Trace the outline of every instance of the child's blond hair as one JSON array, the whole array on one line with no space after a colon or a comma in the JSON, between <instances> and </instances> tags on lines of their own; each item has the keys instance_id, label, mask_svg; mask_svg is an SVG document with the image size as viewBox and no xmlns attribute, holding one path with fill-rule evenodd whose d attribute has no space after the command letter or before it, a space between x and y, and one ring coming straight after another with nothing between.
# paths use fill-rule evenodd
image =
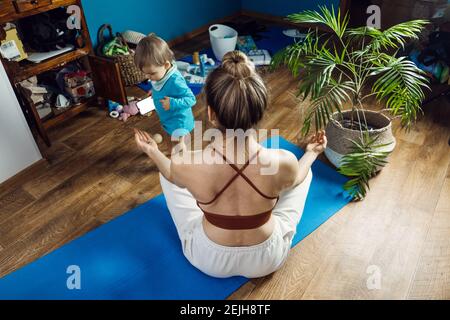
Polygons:
<instances>
[{"instance_id":1,"label":"child's blond hair","mask_svg":"<svg viewBox=\"0 0 450 320\"><path fill-rule=\"evenodd\" d=\"M137 67L141 70L147 66L161 66L168 62L172 62L174 59L174 54L165 41L153 33L151 33L146 37L141 40L138 44L135 53L134 60Z\"/></svg>"}]
</instances>

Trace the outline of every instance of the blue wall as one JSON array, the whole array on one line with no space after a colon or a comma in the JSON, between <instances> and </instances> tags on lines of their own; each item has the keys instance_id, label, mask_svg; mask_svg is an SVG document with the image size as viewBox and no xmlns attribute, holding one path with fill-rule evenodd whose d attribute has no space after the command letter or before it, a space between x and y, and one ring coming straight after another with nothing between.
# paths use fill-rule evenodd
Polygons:
<instances>
[{"instance_id":1,"label":"blue wall","mask_svg":"<svg viewBox=\"0 0 450 320\"><path fill-rule=\"evenodd\" d=\"M182 0L128 0L124 1L110 0L82 0L83 6L92 40L96 44L97 32L100 26L105 23L111 23L114 32L121 32L127 30L134 30L146 34L154 32L166 40L170 40L176 37L192 31L217 19L223 18L237 12L241 9L241 0L194 0L190 1Z\"/></svg>"},{"instance_id":2,"label":"blue wall","mask_svg":"<svg viewBox=\"0 0 450 320\"><path fill-rule=\"evenodd\" d=\"M241 9L251 11L279 16L285 16L292 13L296 13L305 10L314 10L318 8L318 5L325 5L329 7L333 4L335 8L339 6L340 0L241 0Z\"/></svg>"},{"instance_id":3,"label":"blue wall","mask_svg":"<svg viewBox=\"0 0 450 320\"><path fill-rule=\"evenodd\" d=\"M98 28L105 23L111 23L114 32L119 32L127 30L134 30L146 34L154 32L166 40L170 40L208 24L212 21L234 14L242 9L252 11L274 15L282 16L308 9L317 9L318 4L338 7L340 0L219 0L129 0L123 1L113 0L82 0L87 21L92 40L95 46Z\"/></svg>"}]
</instances>

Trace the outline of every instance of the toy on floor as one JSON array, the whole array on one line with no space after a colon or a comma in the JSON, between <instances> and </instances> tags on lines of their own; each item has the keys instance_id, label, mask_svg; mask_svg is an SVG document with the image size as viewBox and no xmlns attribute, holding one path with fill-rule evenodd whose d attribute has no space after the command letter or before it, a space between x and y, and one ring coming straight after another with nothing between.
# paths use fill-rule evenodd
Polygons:
<instances>
[{"instance_id":1,"label":"toy on floor","mask_svg":"<svg viewBox=\"0 0 450 320\"><path fill-rule=\"evenodd\" d=\"M252 50L247 53L249 60L253 62L255 66L261 66L270 65L271 63L271 57L268 51L268 50L263 49L261 50Z\"/></svg>"},{"instance_id":2,"label":"toy on floor","mask_svg":"<svg viewBox=\"0 0 450 320\"><path fill-rule=\"evenodd\" d=\"M200 59L199 52L197 51L193 53L192 61L193 59L193 64L198 65L200 65Z\"/></svg>"},{"instance_id":3,"label":"toy on floor","mask_svg":"<svg viewBox=\"0 0 450 320\"><path fill-rule=\"evenodd\" d=\"M200 75L205 78L210 71L215 68L215 61L211 58L208 57L207 54L202 54L200 57Z\"/></svg>"},{"instance_id":4,"label":"toy on floor","mask_svg":"<svg viewBox=\"0 0 450 320\"><path fill-rule=\"evenodd\" d=\"M254 40L251 35L245 35L243 36L239 36L237 42L237 48L238 50L243 52L246 54L250 51L258 49Z\"/></svg>"},{"instance_id":5,"label":"toy on floor","mask_svg":"<svg viewBox=\"0 0 450 320\"><path fill-rule=\"evenodd\" d=\"M127 105L123 106L116 102L109 100L108 102L108 106L109 114L112 118L116 118L125 122L126 122L129 117L135 115L140 112L137 106L137 101L133 101L131 102Z\"/></svg>"},{"instance_id":6,"label":"toy on floor","mask_svg":"<svg viewBox=\"0 0 450 320\"><path fill-rule=\"evenodd\" d=\"M109 100L108 101L108 110L110 117L114 118L118 118L123 108L123 106L116 102Z\"/></svg>"},{"instance_id":7,"label":"toy on floor","mask_svg":"<svg viewBox=\"0 0 450 320\"><path fill-rule=\"evenodd\" d=\"M188 84L204 84L206 80L207 75L216 67L215 61L211 58L207 56L207 54L198 55L198 59L196 54L194 53L193 59L194 63L193 64L189 64L185 62L181 61L177 61L177 65L180 71ZM198 60L199 65L195 64L196 60Z\"/></svg>"},{"instance_id":8,"label":"toy on floor","mask_svg":"<svg viewBox=\"0 0 450 320\"><path fill-rule=\"evenodd\" d=\"M162 135L157 133L158 134L154 134L153 137L154 141L158 144L162 143L163 140Z\"/></svg>"},{"instance_id":9,"label":"toy on floor","mask_svg":"<svg viewBox=\"0 0 450 320\"><path fill-rule=\"evenodd\" d=\"M118 119L123 121L126 122L129 117L132 116L133 116L139 113L139 110L137 106L137 101L133 101L127 105L123 106L123 109L118 118Z\"/></svg>"}]
</instances>

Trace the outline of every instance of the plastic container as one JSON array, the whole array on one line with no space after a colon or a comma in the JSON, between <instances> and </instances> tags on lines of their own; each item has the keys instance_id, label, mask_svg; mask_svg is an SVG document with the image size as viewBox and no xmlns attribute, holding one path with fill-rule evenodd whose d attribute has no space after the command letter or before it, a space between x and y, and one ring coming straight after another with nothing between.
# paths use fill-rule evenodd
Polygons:
<instances>
[{"instance_id":1,"label":"plastic container","mask_svg":"<svg viewBox=\"0 0 450 320\"><path fill-rule=\"evenodd\" d=\"M237 31L232 28L225 25L216 24L209 27L209 32L211 45L215 56L218 61L222 61L223 57L227 52L235 50L238 35Z\"/></svg>"}]
</instances>

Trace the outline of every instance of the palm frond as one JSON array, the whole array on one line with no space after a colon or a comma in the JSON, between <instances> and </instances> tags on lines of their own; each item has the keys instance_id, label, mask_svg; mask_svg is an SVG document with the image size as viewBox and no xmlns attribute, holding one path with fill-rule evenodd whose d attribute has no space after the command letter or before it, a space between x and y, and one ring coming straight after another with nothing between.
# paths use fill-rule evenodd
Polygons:
<instances>
[{"instance_id":1,"label":"palm frond","mask_svg":"<svg viewBox=\"0 0 450 320\"><path fill-rule=\"evenodd\" d=\"M387 44L395 44L392 47L404 46L407 40L413 39L417 39L419 34L423 29L425 25L429 23L428 21L424 20L413 20L405 22L393 26L383 31L383 35L380 39L380 45Z\"/></svg>"},{"instance_id":2,"label":"palm frond","mask_svg":"<svg viewBox=\"0 0 450 320\"><path fill-rule=\"evenodd\" d=\"M346 30L349 20L348 13L342 19L340 9L337 10L337 14L333 6L329 9L325 6L319 6L319 11L321 12L316 11L308 10L302 12L289 15L287 17L289 20L295 23L304 23L323 24L327 26L340 38L342 38Z\"/></svg>"},{"instance_id":3,"label":"palm frond","mask_svg":"<svg viewBox=\"0 0 450 320\"><path fill-rule=\"evenodd\" d=\"M345 36L356 40L359 40L365 37L376 38L381 37L383 33L381 30L372 27L366 26L361 26L363 27L352 28L348 28L346 32Z\"/></svg>"},{"instance_id":4,"label":"palm frond","mask_svg":"<svg viewBox=\"0 0 450 320\"><path fill-rule=\"evenodd\" d=\"M320 36L315 32L308 32L304 40L300 42L296 42L277 52L272 59L271 65L271 69L273 70L281 65L286 65L292 73L294 77L297 77L299 72L300 68L304 67L305 63L315 56L319 48L319 42Z\"/></svg>"},{"instance_id":5,"label":"palm frond","mask_svg":"<svg viewBox=\"0 0 450 320\"><path fill-rule=\"evenodd\" d=\"M409 127L416 119L418 114L421 110L420 106L425 96L422 88L429 88L427 84L427 79L422 75L423 71L418 68L413 62L408 60L404 57L397 58L390 56L387 64L378 66L373 68L372 75L381 75L373 85L372 92L376 94L378 99L382 99L387 98L386 103L387 109L395 116L400 115L402 119L402 125Z\"/></svg>"},{"instance_id":6,"label":"palm frond","mask_svg":"<svg viewBox=\"0 0 450 320\"><path fill-rule=\"evenodd\" d=\"M307 116L303 123L302 131L302 135L306 136L309 132L311 128L312 120L314 120L316 130L324 128L331 118L331 114L335 111L340 111L340 106L351 99L349 92L355 92L351 81L342 81L342 76L338 81L331 79L329 83L321 88L319 93L316 98L312 99L308 109Z\"/></svg>"},{"instance_id":7,"label":"palm frond","mask_svg":"<svg viewBox=\"0 0 450 320\"><path fill-rule=\"evenodd\" d=\"M378 136L372 138L366 132L360 140L359 142L350 139L353 145L351 152L345 155L344 156L341 161L341 165L338 170L342 174L353 178L345 183L343 188L345 189L354 200L361 200L365 198L367 192L370 188L369 181L376 173L379 168L384 167L387 163L387 157L391 153L378 150L390 144L383 144L377 145L375 144L378 139Z\"/></svg>"},{"instance_id":8,"label":"palm frond","mask_svg":"<svg viewBox=\"0 0 450 320\"><path fill-rule=\"evenodd\" d=\"M309 98L310 94L313 99L317 98L321 93L323 87L327 86L331 81L333 72L337 66L336 61L330 56L323 52L319 55L318 55L313 59L306 63L307 67L307 72L303 76L303 80L299 87L299 95L303 95L303 99Z\"/></svg>"},{"instance_id":9,"label":"palm frond","mask_svg":"<svg viewBox=\"0 0 450 320\"><path fill-rule=\"evenodd\" d=\"M366 51L378 51L383 48L383 49L404 47L405 43L411 39L417 39L419 34L427 23L429 22L425 20L412 20L395 25L383 31L370 27L366 26L355 28L348 28L345 36L348 36L350 39L359 41L365 38L369 38L370 40L366 47Z\"/></svg>"}]
</instances>

